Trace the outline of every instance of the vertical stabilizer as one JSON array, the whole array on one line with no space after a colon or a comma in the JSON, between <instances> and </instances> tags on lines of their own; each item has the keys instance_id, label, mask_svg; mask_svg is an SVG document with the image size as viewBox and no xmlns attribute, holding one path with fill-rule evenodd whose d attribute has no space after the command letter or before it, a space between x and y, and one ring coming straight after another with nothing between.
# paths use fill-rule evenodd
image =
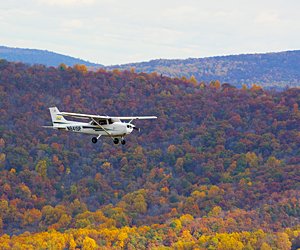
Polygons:
<instances>
[{"instance_id":1,"label":"vertical stabilizer","mask_svg":"<svg viewBox=\"0 0 300 250\"><path fill-rule=\"evenodd\" d=\"M50 110L50 112L53 125L53 126L59 124L59 123L64 124L62 123L67 123L67 121L60 113L57 107L52 107L48 109Z\"/></svg>"}]
</instances>

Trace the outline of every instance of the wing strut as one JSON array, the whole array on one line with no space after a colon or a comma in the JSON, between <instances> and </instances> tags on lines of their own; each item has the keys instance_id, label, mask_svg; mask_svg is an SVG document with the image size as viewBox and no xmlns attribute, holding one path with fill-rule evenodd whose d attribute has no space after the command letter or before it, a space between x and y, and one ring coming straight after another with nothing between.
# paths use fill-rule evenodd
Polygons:
<instances>
[{"instance_id":1,"label":"wing strut","mask_svg":"<svg viewBox=\"0 0 300 250\"><path fill-rule=\"evenodd\" d=\"M94 122L106 132L104 133L108 133L106 134L111 137L111 134L101 125L93 118L91 116L92 121Z\"/></svg>"}]
</instances>

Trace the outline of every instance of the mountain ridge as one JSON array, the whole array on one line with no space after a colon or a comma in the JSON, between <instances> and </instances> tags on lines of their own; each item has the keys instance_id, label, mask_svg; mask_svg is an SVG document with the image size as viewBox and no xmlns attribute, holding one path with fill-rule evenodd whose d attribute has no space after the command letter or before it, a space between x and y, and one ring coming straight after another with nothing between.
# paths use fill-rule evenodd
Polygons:
<instances>
[{"instance_id":1,"label":"mountain ridge","mask_svg":"<svg viewBox=\"0 0 300 250\"><path fill-rule=\"evenodd\" d=\"M69 66L72 66L76 64L83 64L87 66L101 66L103 65L94 63L78 58L46 50L33 49L25 48L15 48L3 46L0 46L0 58L10 61L17 62L21 62L26 63L31 65L38 64L42 64L46 66L57 66L62 63L63 63Z\"/></svg>"},{"instance_id":2,"label":"mountain ridge","mask_svg":"<svg viewBox=\"0 0 300 250\"><path fill-rule=\"evenodd\" d=\"M208 57L202 58L174 59L157 59L146 62L117 65L106 67L106 69L111 69L128 70L133 67L138 72L144 72L149 73L154 72L171 77L185 77L189 78L193 76L199 81L209 82L217 79L223 82L228 82L240 88L244 84L250 86L257 83L265 87L269 87L285 88L286 86L293 87L299 86L300 73L300 50L289 51L265 53L246 54Z\"/></svg>"},{"instance_id":3,"label":"mountain ridge","mask_svg":"<svg viewBox=\"0 0 300 250\"><path fill-rule=\"evenodd\" d=\"M211 81L217 80L231 84L237 87L241 87L244 84L249 87L253 84L257 84L267 88L272 88L283 89L287 87L300 87L300 50L292 50L280 52L257 53L233 55L227 55L199 58L175 59L155 59L148 61L133 63L121 64L106 66L99 64L92 63L79 59L44 50L12 48L0 46L0 57L9 61L18 61L30 64L43 64L47 66L58 66L62 63L71 66L75 64L84 64L91 70L96 71L100 69L113 70L130 70L134 69L137 72L151 73L155 72L164 76L176 78L189 78L193 77L199 82L203 81L207 83Z\"/></svg>"}]
</instances>

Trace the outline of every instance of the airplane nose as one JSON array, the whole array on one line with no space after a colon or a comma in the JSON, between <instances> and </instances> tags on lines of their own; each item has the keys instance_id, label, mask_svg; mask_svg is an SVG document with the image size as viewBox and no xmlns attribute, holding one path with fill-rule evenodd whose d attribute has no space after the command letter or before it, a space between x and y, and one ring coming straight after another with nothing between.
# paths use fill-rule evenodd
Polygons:
<instances>
[{"instance_id":1,"label":"airplane nose","mask_svg":"<svg viewBox=\"0 0 300 250\"><path fill-rule=\"evenodd\" d=\"M133 126L129 124L126 126L126 130L127 134L130 134L132 132L133 128Z\"/></svg>"}]
</instances>

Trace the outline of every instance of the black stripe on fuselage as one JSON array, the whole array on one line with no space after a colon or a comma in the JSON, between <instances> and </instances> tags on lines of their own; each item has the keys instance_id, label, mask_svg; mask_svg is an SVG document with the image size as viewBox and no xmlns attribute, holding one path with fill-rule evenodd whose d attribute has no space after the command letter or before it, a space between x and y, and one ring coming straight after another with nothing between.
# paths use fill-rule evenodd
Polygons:
<instances>
[{"instance_id":1,"label":"black stripe on fuselage","mask_svg":"<svg viewBox=\"0 0 300 250\"><path fill-rule=\"evenodd\" d=\"M82 126L83 129L92 129L96 131L103 131L105 130L101 128L93 126ZM105 129L106 130L109 131L113 130L111 129Z\"/></svg>"},{"instance_id":2,"label":"black stripe on fuselage","mask_svg":"<svg viewBox=\"0 0 300 250\"><path fill-rule=\"evenodd\" d=\"M52 123L61 124L69 124L71 123L65 122L59 122L55 121Z\"/></svg>"}]
</instances>

